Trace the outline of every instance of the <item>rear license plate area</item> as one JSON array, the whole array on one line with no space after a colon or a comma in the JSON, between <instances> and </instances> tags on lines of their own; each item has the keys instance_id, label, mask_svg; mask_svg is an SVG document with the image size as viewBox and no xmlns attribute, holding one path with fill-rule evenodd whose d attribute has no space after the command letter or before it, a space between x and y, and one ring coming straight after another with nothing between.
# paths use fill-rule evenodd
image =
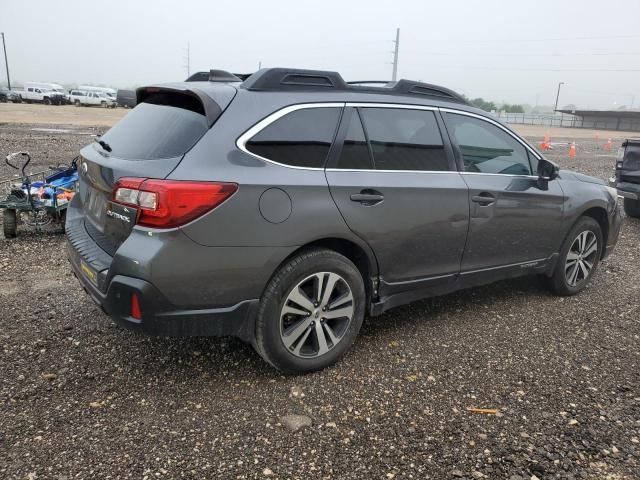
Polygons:
<instances>
[{"instance_id":1,"label":"rear license plate area","mask_svg":"<svg viewBox=\"0 0 640 480\"><path fill-rule=\"evenodd\" d=\"M133 207L121 205L110 201L106 203L105 216L105 222L104 235L115 245L120 245L129 235L136 222L138 214L138 209Z\"/></svg>"}]
</instances>

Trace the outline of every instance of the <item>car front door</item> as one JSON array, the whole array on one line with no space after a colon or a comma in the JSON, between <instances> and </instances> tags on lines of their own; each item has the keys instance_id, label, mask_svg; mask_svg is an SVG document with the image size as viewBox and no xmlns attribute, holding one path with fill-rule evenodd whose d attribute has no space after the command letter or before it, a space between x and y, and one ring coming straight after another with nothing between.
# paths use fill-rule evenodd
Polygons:
<instances>
[{"instance_id":1,"label":"car front door","mask_svg":"<svg viewBox=\"0 0 640 480\"><path fill-rule=\"evenodd\" d=\"M449 110L444 115L448 132L452 141L463 177L469 187L470 217L469 233L461 267L461 274L484 274L502 276L501 270L505 269L542 268L562 243L563 222L563 194L559 181L550 181L546 189L539 188L536 172L538 159L534 152L512 133L497 122L475 114Z\"/></svg>"},{"instance_id":2,"label":"car front door","mask_svg":"<svg viewBox=\"0 0 640 480\"><path fill-rule=\"evenodd\" d=\"M469 217L467 186L456 168L451 148L442 132L443 126L438 110L424 107L383 104L347 104L326 173L332 197L351 230L370 245L377 258L380 274L380 297L411 290L427 289L438 284L453 281L458 273L467 233Z\"/></svg>"}]
</instances>

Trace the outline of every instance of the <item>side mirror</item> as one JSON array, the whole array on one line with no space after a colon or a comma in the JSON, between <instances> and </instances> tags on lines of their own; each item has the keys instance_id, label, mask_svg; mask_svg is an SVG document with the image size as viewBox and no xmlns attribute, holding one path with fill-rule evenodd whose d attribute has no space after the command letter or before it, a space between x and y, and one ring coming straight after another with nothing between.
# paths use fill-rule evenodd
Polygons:
<instances>
[{"instance_id":1,"label":"side mirror","mask_svg":"<svg viewBox=\"0 0 640 480\"><path fill-rule=\"evenodd\" d=\"M537 171L538 179L538 187L542 190L548 190L548 182L556 179L559 175L559 166L553 162L546 159L540 159L538 163Z\"/></svg>"},{"instance_id":2,"label":"side mirror","mask_svg":"<svg viewBox=\"0 0 640 480\"><path fill-rule=\"evenodd\" d=\"M545 180L550 181L556 179L559 175L559 166L553 162L546 159L540 159L538 163L537 172L538 177Z\"/></svg>"}]
</instances>

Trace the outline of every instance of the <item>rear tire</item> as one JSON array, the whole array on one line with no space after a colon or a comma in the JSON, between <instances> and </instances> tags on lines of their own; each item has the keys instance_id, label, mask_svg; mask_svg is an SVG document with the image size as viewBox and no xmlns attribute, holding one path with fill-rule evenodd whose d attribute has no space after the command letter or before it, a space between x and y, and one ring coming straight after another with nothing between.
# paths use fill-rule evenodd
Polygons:
<instances>
[{"instance_id":1,"label":"rear tire","mask_svg":"<svg viewBox=\"0 0 640 480\"><path fill-rule=\"evenodd\" d=\"M43 101L44 104L47 105L51 105L52 103L50 99L49 98L45 98Z\"/></svg>"},{"instance_id":2,"label":"rear tire","mask_svg":"<svg viewBox=\"0 0 640 480\"><path fill-rule=\"evenodd\" d=\"M635 200L628 198L624 198L624 209L626 214L631 217L636 218L640 218L640 200Z\"/></svg>"},{"instance_id":3,"label":"rear tire","mask_svg":"<svg viewBox=\"0 0 640 480\"><path fill-rule=\"evenodd\" d=\"M553 292L561 296L572 296L583 290L595 272L601 257L603 246L603 237L601 227L595 219L586 216L579 219L566 237L561 249L559 258L552 277L548 279L548 285Z\"/></svg>"},{"instance_id":4,"label":"rear tire","mask_svg":"<svg viewBox=\"0 0 640 480\"><path fill-rule=\"evenodd\" d=\"M357 268L350 260L334 251L325 249L315 249L298 254L286 262L269 281L261 300L256 322L256 330L253 345L262 358L277 369L285 373L302 373L323 369L335 363L353 344L362 324L365 311L366 296L363 279Z\"/></svg>"},{"instance_id":5,"label":"rear tire","mask_svg":"<svg viewBox=\"0 0 640 480\"><path fill-rule=\"evenodd\" d=\"M16 238L17 234L17 214L16 210L12 209L5 209L3 216L3 230L5 238Z\"/></svg>"}]
</instances>

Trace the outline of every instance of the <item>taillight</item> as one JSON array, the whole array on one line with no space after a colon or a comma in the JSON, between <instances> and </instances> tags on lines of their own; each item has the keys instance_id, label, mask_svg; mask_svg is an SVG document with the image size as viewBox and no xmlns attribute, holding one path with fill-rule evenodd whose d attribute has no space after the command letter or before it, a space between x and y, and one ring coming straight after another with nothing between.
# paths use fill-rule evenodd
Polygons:
<instances>
[{"instance_id":1,"label":"taillight","mask_svg":"<svg viewBox=\"0 0 640 480\"><path fill-rule=\"evenodd\" d=\"M141 311L139 298L137 293L134 293L131 295L130 316L138 320L142 320L142 313Z\"/></svg>"},{"instance_id":2,"label":"taillight","mask_svg":"<svg viewBox=\"0 0 640 480\"><path fill-rule=\"evenodd\" d=\"M121 204L134 206L139 208L138 225L156 228L174 228L185 224L212 210L225 201L237 191L238 185L234 183L182 181L123 177L115 183L112 194L112 201Z\"/></svg>"}]
</instances>

